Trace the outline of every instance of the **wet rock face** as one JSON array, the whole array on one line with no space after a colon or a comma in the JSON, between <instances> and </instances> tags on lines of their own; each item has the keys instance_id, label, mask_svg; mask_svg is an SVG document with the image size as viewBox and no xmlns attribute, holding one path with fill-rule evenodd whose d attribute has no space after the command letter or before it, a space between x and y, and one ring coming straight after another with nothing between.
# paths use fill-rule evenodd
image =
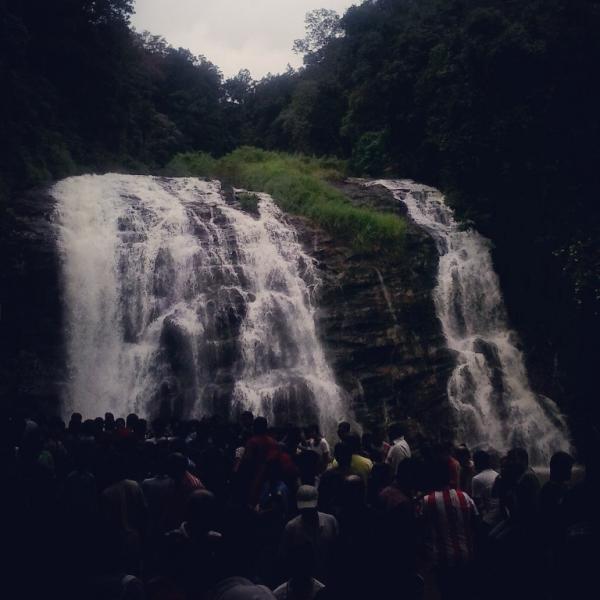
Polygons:
<instances>
[{"instance_id":1,"label":"wet rock face","mask_svg":"<svg viewBox=\"0 0 600 600\"><path fill-rule=\"evenodd\" d=\"M438 257L430 237L410 226L403 260L393 262L381 255L358 254L303 218L288 216L306 251L317 260L322 283L317 293L317 327L337 379L348 395L357 420L365 425L388 423L409 417L425 430L435 432L450 419L446 388L454 364L452 356L446 349L432 299ZM60 260L56 244L55 200L42 190L16 198L5 210L0 221L1 240L0 389L2 406L16 405L52 413L60 412L60 399L67 375ZM213 328L206 332L211 345L202 351L211 374L203 393L203 402L217 413L227 413L239 368L239 349L235 343L245 307L241 299L233 296L225 303L233 309L208 320ZM185 413L186 398L181 388L194 389L191 350L176 321L166 321L160 339L170 374L157 391L157 409L165 405L177 413ZM404 213L404 208L383 188L364 188L356 184L343 184L342 189L355 204ZM314 412L306 387L299 381L285 398L278 398L276 403L288 416L302 410L297 419L306 421L306 411ZM169 279L171 256L165 253L158 257L153 291L158 298L168 297L174 287ZM129 308L125 330L128 342L138 338L139 324L133 317L137 311ZM295 357L281 354L282 368ZM221 286L216 273L211 285ZM203 229L195 232L202 241ZM208 302L205 311L215 310Z\"/></svg>"},{"instance_id":2,"label":"wet rock face","mask_svg":"<svg viewBox=\"0 0 600 600\"><path fill-rule=\"evenodd\" d=\"M447 350L439 321L436 316L432 296L437 269L438 256L432 239L409 223L404 258L394 262L380 255L357 254L305 220L293 216L293 222L306 248L319 262L323 284L319 292L318 326L333 368L340 383L348 393L357 420L367 426L413 418L417 427L434 434L452 421L447 398L447 382L454 366L454 356ZM405 208L384 188L366 188L354 183L347 183L339 187L356 204L404 214Z\"/></svg>"},{"instance_id":3,"label":"wet rock face","mask_svg":"<svg viewBox=\"0 0 600 600\"><path fill-rule=\"evenodd\" d=\"M0 400L2 407L26 406L51 413L58 412L61 382L64 376L63 360L62 312L60 296L59 263L55 242L56 234L52 220L55 203L44 191L36 190L23 195L1 207L0 218Z\"/></svg>"}]
</instances>

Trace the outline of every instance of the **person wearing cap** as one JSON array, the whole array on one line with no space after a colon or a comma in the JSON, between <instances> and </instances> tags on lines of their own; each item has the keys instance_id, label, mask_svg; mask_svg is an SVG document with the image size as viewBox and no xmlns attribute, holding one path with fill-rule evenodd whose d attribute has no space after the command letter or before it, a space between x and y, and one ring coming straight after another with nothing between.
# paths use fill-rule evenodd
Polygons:
<instances>
[{"instance_id":1,"label":"person wearing cap","mask_svg":"<svg viewBox=\"0 0 600 600\"><path fill-rule=\"evenodd\" d=\"M314 486L301 485L297 493L297 506L300 514L288 522L284 530L281 553L284 561L290 557L292 549L308 541L313 548L315 563L315 576L322 581L326 580L334 555L335 546L339 532L338 524L335 516L317 511L318 493Z\"/></svg>"}]
</instances>

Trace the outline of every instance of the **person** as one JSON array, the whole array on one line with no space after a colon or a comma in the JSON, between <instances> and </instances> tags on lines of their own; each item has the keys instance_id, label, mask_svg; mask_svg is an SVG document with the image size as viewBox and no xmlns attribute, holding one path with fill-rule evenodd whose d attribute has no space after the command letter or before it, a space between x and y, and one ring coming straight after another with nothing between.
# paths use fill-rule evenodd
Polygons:
<instances>
[{"instance_id":1,"label":"person","mask_svg":"<svg viewBox=\"0 0 600 600\"><path fill-rule=\"evenodd\" d=\"M465 492L452 488L447 458L441 456L431 466L431 480L435 489L422 499L422 511L427 555L434 572L440 592L442 600L465 598L471 597L469 582L471 578L471 570L474 560L474 545L478 512L474 502Z\"/></svg>"},{"instance_id":2,"label":"person","mask_svg":"<svg viewBox=\"0 0 600 600\"><path fill-rule=\"evenodd\" d=\"M288 561L293 548L299 544L309 542L313 549L315 560L315 575L321 581L326 582L334 556L334 551L339 533L338 523L335 517L317 510L318 500L318 492L314 486L301 485L297 493L297 507L300 514L288 522L284 530L281 547L281 553L284 563Z\"/></svg>"},{"instance_id":3,"label":"person","mask_svg":"<svg viewBox=\"0 0 600 600\"><path fill-rule=\"evenodd\" d=\"M401 461L411 457L411 451L409 445L404 437L404 429L401 424L395 424L390 427L389 432L390 438L392 441L392 445L389 450L387 455L386 462L391 465L392 473L395 474Z\"/></svg>"},{"instance_id":4,"label":"person","mask_svg":"<svg viewBox=\"0 0 600 600\"><path fill-rule=\"evenodd\" d=\"M472 496L472 481L474 474L474 463L471 456L471 452L465 444L460 444L455 451L455 457L460 466L459 481L459 489Z\"/></svg>"},{"instance_id":5,"label":"person","mask_svg":"<svg viewBox=\"0 0 600 600\"><path fill-rule=\"evenodd\" d=\"M211 492L204 489L198 489L190 494L186 504L185 520L175 529L164 535L160 564L166 580L170 582L172 589L185 592L188 597L202 595L221 579L224 559L222 533L218 531L216 498ZM154 581L153 585L157 585L159 581ZM198 570L198 564L203 567Z\"/></svg>"},{"instance_id":6,"label":"person","mask_svg":"<svg viewBox=\"0 0 600 600\"><path fill-rule=\"evenodd\" d=\"M346 441L346 437L351 433L351 426L349 422L345 421L341 421L338 425L337 432L340 442Z\"/></svg>"},{"instance_id":7,"label":"person","mask_svg":"<svg viewBox=\"0 0 600 600\"><path fill-rule=\"evenodd\" d=\"M328 442L321 434L318 425L314 424L307 429L307 442L306 446L308 450L314 452L318 455L319 459L317 463L317 472L320 476L326 469L331 461L330 448Z\"/></svg>"},{"instance_id":8,"label":"person","mask_svg":"<svg viewBox=\"0 0 600 600\"><path fill-rule=\"evenodd\" d=\"M334 453L335 460L333 466L326 471L320 478L318 488L318 507L320 511L330 514L337 515L341 504L341 491L345 477L351 474L352 449L346 442L340 442L335 446Z\"/></svg>"},{"instance_id":9,"label":"person","mask_svg":"<svg viewBox=\"0 0 600 600\"><path fill-rule=\"evenodd\" d=\"M515 465L515 470L519 473L515 489L517 516L524 521L535 522L539 506L539 495L541 487L538 477L529 465L529 456L527 450L521 447L517 447L510 450L507 454L507 460Z\"/></svg>"},{"instance_id":10,"label":"person","mask_svg":"<svg viewBox=\"0 0 600 600\"><path fill-rule=\"evenodd\" d=\"M280 455L280 448L276 440L268 434L268 421L263 417L256 417L253 424L253 436L248 440L240 463L239 472L241 478L246 489L247 502L252 506L256 506L259 500L260 495L266 476L268 463Z\"/></svg>"},{"instance_id":11,"label":"person","mask_svg":"<svg viewBox=\"0 0 600 600\"><path fill-rule=\"evenodd\" d=\"M476 473L471 482L472 492L472 497L480 513L482 520L488 527L492 527L499 522L499 499L492 494L492 491L498 474L495 470L491 468L491 457L488 451L482 450L477 450L473 456L474 466Z\"/></svg>"},{"instance_id":12,"label":"person","mask_svg":"<svg viewBox=\"0 0 600 600\"><path fill-rule=\"evenodd\" d=\"M165 533L165 519L167 515L167 511L173 494L174 494L175 482L168 474L167 460L162 457L156 462L156 474L152 477L147 478L142 481L142 488L148 507L150 526L150 539L155 542L159 536Z\"/></svg>"},{"instance_id":13,"label":"person","mask_svg":"<svg viewBox=\"0 0 600 600\"><path fill-rule=\"evenodd\" d=\"M546 526L554 529L560 526L561 519L560 514L561 505L568 490L571 479L574 460L567 452L557 452L551 457L550 464L550 475L549 479L542 488L540 494L540 509L542 520Z\"/></svg>"},{"instance_id":14,"label":"person","mask_svg":"<svg viewBox=\"0 0 600 600\"><path fill-rule=\"evenodd\" d=\"M123 458L117 455L110 456L112 483L101 493L101 508L106 528L105 532L109 546L116 550L117 554L120 558L120 564L128 574L137 575L141 574L142 548L147 526L147 505L140 485L127 477L126 468Z\"/></svg>"},{"instance_id":15,"label":"person","mask_svg":"<svg viewBox=\"0 0 600 600\"><path fill-rule=\"evenodd\" d=\"M292 547L287 558L288 562L287 569L290 575L290 579L276 588L273 593L277 600L313 600L318 593L325 587L321 582L313 577L315 562L314 551L312 545L307 541L303 541Z\"/></svg>"},{"instance_id":16,"label":"person","mask_svg":"<svg viewBox=\"0 0 600 600\"><path fill-rule=\"evenodd\" d=\"M392 577L401 583L409 597L415 582L417 546L416 509L414 498L416 478L416 461L412 457L401 462L393 482L380 492L375 505L381 514L379 538L381 542L382 548L384 570L387 575L387 584L392 586Z\"/></svg>"},{"instance_id":17,"label":"person","mask_svg":"<svg viewBox=\"0 0 600 600\"><path fill-rule=\"evenodd\" d=\"M381 427L373 426L370 434L364 434L362 442L368 457L375 463L385 462L387 458L391 446L385 439L384 431Z\"/></svg>"},{"instance_id":18,"label":"person","mask_svg":"<svg viewBox=\"0 0 600 600\"><path fill-rule=\"evenodd\" d=\"M368 458L361 455L361 441L359 435L355 431L346 436L346 440L351 449L352 453L351 465L350 466L351 473L361 477L365 486L367 485L371 471L373 467L373 462Z\"/></svg>"},{"instance_id":19,"label":"person","mask_svg":"<svg viewBox=\"0 0 600 600\"><path fill-rule=\"evenodd\" d=\"M173 529L182 523L185 513L185 507L189 497L195 490L205 489L204 484L188 470L189 463L187 457L179 452L174 452L167 457L166 472L168 478L157 485L162 488L159 493L155 485L153 500L152 510L160 510L154 502L159 494L163 494L160 499L161 521L157 524L161 532Z\"/></svg>"}]
</instances>

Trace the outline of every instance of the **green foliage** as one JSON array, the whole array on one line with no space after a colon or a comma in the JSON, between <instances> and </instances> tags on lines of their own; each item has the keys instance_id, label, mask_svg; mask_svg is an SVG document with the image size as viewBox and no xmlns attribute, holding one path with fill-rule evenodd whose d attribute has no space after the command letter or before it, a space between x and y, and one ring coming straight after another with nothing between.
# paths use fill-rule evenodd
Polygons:
<instances>
[{"instance_id":1,"label":"green foliage","mask_svg":"<svg viewBox=\"0 0 600 600\"><path fill-rule=\"evenodd\" d=\"M305 62L314 62L318 60L322 57L322 52L326 45L333 39L340 37L343 33L341 26L340 17L336 11L328 9L315 9L307 13L305 19L305 24L306 34L304 38L295 40L293 47L294 52L305 55Z\"/></svg>"},{"instance_id":2,"label":"green foliage","mask_svg":"<svg viewBox=\"0 0 600 600\"><path fill-rule=\"evenodd\" d=\"M259 214L259 205L260 199L256 193L242 192L238 194L237 193L236 198L240 205L243 210L250 213L255 214Z\"/></svg>"},{"instance_id":3,"label":"green foliage","mask_svg":"<svg viewBox=\"0 0 600 600\"><path fill-rule=\"evenodd\" d=\"M193 167L184 174L217 177L238 187L269 193L283 210L290 213L306 216L340 239L346 240L358 251L381 251L391 255L399 255L403 252L406 222L397 215L378 212L367 208L353 206L342 193L329 184L328 180L340 179L345 175L346 166L344 162L333 158L324 159L266 151L251 147L242 147L216 161L211 162L202 154L195 160L189 155L177 155L167 166L168 172L187 164ZM203 165L206 170L198 171L197 165Z\"/></svg>"},{"instance_id":4,"label":"green foliage","mask_svg":"<svg viewBox=\"0 0 600 600\"><path fill-rule=\"evenodd\" d=\"M169 161L164 170L165 174L171 176L193 176L197 177L206 176L212 176L216 171L217 162L210 154L199 152L189 152L187 153L180 153L176 155Z\"/></svg>"},{"instance_id":5,"label":"green foliage","mask_svg":"<svg viewBox=\"0 0 600 600\"><path fill-rule=\"evenodd\" d=\"M387 135L385 131L367 132L361 136L353 150L351 166L354 171L360 174L367 174L371 176L378 176L382 174L385 168L389 163L390 159L386 151L386 139Z\"/></svg>"}]
</instances>

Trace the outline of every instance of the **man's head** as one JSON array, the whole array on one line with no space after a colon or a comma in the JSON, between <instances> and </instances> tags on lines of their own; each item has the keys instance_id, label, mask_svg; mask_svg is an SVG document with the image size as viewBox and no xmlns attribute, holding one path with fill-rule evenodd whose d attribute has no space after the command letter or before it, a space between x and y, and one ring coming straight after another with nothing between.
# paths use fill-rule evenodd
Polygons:
<instances>
[{"instance_id":1,"label":"man's head","mask_svg":"<svg viewBox=\"0 0 600 600\"><path fill-rule=\"evenodd\" d=\"M352 457L352 449L346 442L341 442L336 445L334 451L334 456L340 468L349 468L351 463Z\"/></svg>"},{"instance_id":2,"label":"man's head","mask_svg":"<svg viewBox=\"0 0 600 600\"><path fill-rule=\"evenodd\" d=\"M574 460L567 452L557 452L551 457L550 464L550 479L554 482L563 483L570 482Z\"/></svg>"},{"instance_id":3,"label":"man's head","mask_svg":"<svg viewBox=\"0 0 600 600\"><path fill-rule=\"evenodd\" d=\"M266 435L268 428L268 423L265 417L255 417L253 425L253 431L254 435Z\"/></svg>"},{"instance_id":4,"label":"man's head","mask_svg":"<svg viewBox=\"0 0 600 600\"><path fill-rule=\"evenodd\" d=\"M299 511L302 515L315 513L317 509L318 499L318 493L316 487L309 485L303 485L299 487L297 494L297 506Z\"/></svg>"},{"instance_id":5,"label":"man's head","mask_svg":"<svg viewBox=\"0 0 600 600\"><path fill-rule=\"evenodd\" d=\"M395 476L397 485L404 491L408 492L414 490L416 486L417 474L416 462L414 458L407 458L399 462Z\"/></svg>"},{"instance_id":6,"label":"man's head","mask_svg":"<svg viewBox=\"0 0 600 600\"><path fill-rule=\"evenodd\" d=\"M349 422L345 421L341 421L338 425L337 434L341 441L345 441L346 437L350 434L351 428L351 426Z\"/></svg>"},{"instance_id":7,"label":"man's head","mask_svg":"<svg viewBox=\"0 0 600 600\"><path fill-rule=\"evenodd\" d=\"M400 423L396 423L392 425L391 425L389 429L389 436L391 441L393 441L402 437L405 435L404 427Z\"/></svg>"},{"instance_id":8,"label":"man's head","mask_svg":"<svg viewBox=\"0 0 600 600\"><path fill-rule=\"evenodd\" d=\"M187 459L182 453L176 452L171 454L170 454L167 460L167 474L176 482L180 482L184 475L187 469L188 463Z\"/></svg>"},{"instance_id":9,"label":"man's head","mask_svg":"<svg viewBox=\"0 0 600 600\"><path fill-rule=\"evenodd\" d=\"M434 490L438 491L442 490L448 486L450 482L450 471L447 459L440 457L432 462L430 469L431 484Z\"/></svg>"},{"instance_id":10,"label":"man's head","mask_svg":"<svg viewBox=\"0 0 600 600\"><path fill-rule=\"evenodd\" d=\"M529 464L529 458L527 450L521 447L517 447L512 449L507 453L507 457L509 461L514 463L519 466L522 471L524 471L528 468Z\"/></svg>"},{"instance_id":11,"label":"man's head","mask_svg":"<svg viewBox=\"0 0 600 600\"><path fill-rule=\"evenodd\" d=\"M477 450L473 455L473 460L475 468L478 473L490 468L491 466L491 459L490 455L487 451L483 450Z\"/></svg>"},{"instance_id":12,"label":"man's head","mask_svg":"<svg viewBox=\"0 0 600 600\"><path fill-rule=\"evenodd\" d=\"M249 411L243 411L240 418L240 422L243 428L248 430L252 428L254 420L253 412Z\"/></svg>"}]
</instances>

